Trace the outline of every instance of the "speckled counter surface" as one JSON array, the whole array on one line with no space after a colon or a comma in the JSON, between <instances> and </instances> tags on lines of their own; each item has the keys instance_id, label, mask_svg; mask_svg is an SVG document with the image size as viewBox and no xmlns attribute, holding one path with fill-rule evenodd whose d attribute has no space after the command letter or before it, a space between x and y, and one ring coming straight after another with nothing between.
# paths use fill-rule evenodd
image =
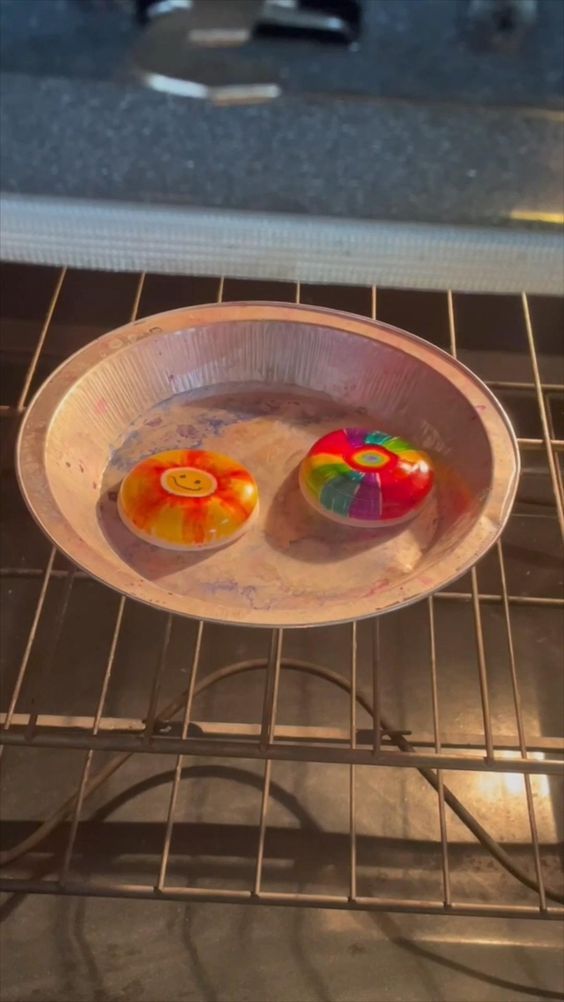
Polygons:
<instances>
[{"instance_id":1,"label":"speckled counter surface","mask_svg":"<svg viewBox=\"0 0 564 1002\"><path fill-rule=\"evenodd\" d=\"M268 75L280 85L283 96L263 105L222 107L152 91L133 81L130 56L138 34L127 6L60 0L1 0L0 5L0 174L3 222L2 254L11 260L93 267L208 273L287 280L370 282L425 288L452 287L469 290L560 292L562 275L561 213L564 179L561 47L564 34L564 6L551 0L540 2L538 24L517 53L475 53L464 43L457 26L463 1L366 0L363 33L356 49L257 39L250 44L250 57L266 58Z\"/></svg>"},{"instance_id":2,"label":"speckled counter surface","mask_svg":"<svg viewBox=\"0 0 564 1002\"><path fill-rule=\"evenodd\" d=\"M559 212L563 186L562 128L557 116L491 109L468 109L334 98L284 97L270 104L250 107L221 108L115 83L8 75L2 81L1 185L6 192L106 199L369 219L493 224L507 219L516 211Z\"/></svg>"},{"instance_id":3,"label":"speckled counter surface","mask_svg":"<svg viewBox=\"0 0 564 1002\"><path fill-rule=\"evenodd\" d=\"M140 35L127 4L85 3L74 0L1 0L0 31L2 131L1 187L6 192L322 216L354 219L444 223L500 224L516 213L560 213L564 183L562 122L564 7L558 0L540 0L536 25L518 50L505 52L473 51L460 27L467 0L365 0L362 33L354 49L312 42L254 39L240 60L258 59L284 96L261 106L218 108L203 102L156 93L132 82L131 51Z\"/></svg>"}]
</instances>

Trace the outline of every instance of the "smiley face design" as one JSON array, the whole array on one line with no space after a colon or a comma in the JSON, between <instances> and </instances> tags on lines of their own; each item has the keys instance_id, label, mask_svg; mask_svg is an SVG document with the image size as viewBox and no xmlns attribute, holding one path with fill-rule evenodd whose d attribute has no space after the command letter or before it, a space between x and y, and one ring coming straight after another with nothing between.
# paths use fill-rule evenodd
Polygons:
<instances>
[{"instance_id":1,"label":"smiley face design","mask_svg":"<svg viewBox=\"0 0 564 1002\"><path fill-rule=\"evenodd\" d=\"M151 456L139 463L123 480L118 495L118 512L123 522L135 535L157 546L172 549L199 549L217 547L235 539L246 531L258 511L258 489L254 479L246 468L230 457L199 450L172 450Z\"/></svg>"},{"instance_id":2,"label":"smiley face design","mask_svg":"<svg viewBox=\"0 0 564 1002\"><path fill-rule=\"evenodd\" d=\"M208 471L188 466L184 467L177 467L164 471L161 477L162 487L169 493L179 497L206 498L215 492L218 486L216 478Z\"/></svg>"}]
</instances>

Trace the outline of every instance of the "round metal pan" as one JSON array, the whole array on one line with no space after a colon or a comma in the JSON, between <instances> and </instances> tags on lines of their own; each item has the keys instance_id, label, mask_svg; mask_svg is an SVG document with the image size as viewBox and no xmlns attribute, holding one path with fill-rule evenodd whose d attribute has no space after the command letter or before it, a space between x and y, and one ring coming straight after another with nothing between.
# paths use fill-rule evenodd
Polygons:
<instances>
[{"instance_id":1,"label":"round metal pan","mask_svg":"<svg viewBox=\"0 0 564 1002\"><path fill-rule=\"evenodd\" d=\"M440 349L412 335L374 321L329 310L272 303L226 303L167 312L126 325L88 345L63 364L45 383L26 412L17 447L18 478L26 501L42 529L70 559L109 586L137 600L181 614L241 625L299 627L341 622L389 611L439 590L470 568L498 538L512 507L519 473L518 448L509 421L495 398L476 376ZM179 448L207 449L232 455L250 469L258 482L261 500L259 520L250 532L229 547L198 553L175 553L152 546L129 533L117 515L116 495L121 479L132 466L150 453ZM388 530L338 526L314 512L300 496L298 464L316 438L341 426L376 428L402 436L430 453L437 473L433 498L413 521Z\"/></svg>"}]
</instances>

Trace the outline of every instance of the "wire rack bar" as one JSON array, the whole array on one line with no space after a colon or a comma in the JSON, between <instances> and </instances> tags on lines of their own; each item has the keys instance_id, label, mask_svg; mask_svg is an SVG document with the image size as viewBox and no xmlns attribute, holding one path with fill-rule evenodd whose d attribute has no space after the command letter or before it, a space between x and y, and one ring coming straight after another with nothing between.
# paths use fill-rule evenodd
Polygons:
<instances>
[{"instance_id":1,"label":"wire rack bar","mask_svg":"<svg viewBox=\"0 0 564 1002\"><path fill-rule=\"evenodd\" d=\"M497 390L536 392L536 385L534 382L522 381L498 380L486 380L486 384L492 389ZM564 393L564 383L550 383L542 382L541 386L544 393Z\"/></svg>"},{"instance_id":2,"label":"wire rack bar","mask_svg":"<svg viewBox=\"0 0 564 1002\"><path fill-rule=\"evenodd\" d=\"M289 742L350 744L350 728L284 725L276 724L274 738L278 742ZM203 736L213 738L251 739L255 743L260 737L261 725L193 720L190 726L189 736ZM42 728L67 734L74 731L92 732L94 716L38 714L36 733L41 733ZM141 718L106 717L101 718L98 730L111 733L118 732L142 735L146 727L146 721ZM457 735L446 733L441 738L441 749L483 750L483 735L467 733ZM382 742L386 747L394 746L394 736L408 737L411 744L417 747L435 747L436 741L434 734L423 732L414 734L410 729L394 728L392 736L383 733ZM541 753L564 754L564 738L529 735L527 741L528 753ZM161 721L157 715L152 742L153 749L159 748L159 736L181 737L181 724L176 721ZM494 743L497 751L520 752L520 745L508 735L495 735ZM29 719L29 713L14 713L12 721L12 737L24 730ZM356 737L356 746L373 745L373 729L357 728ZM0 725L6 715L0 713ZM74 745L69 735L69 748Z\"/></svg>"},{"instance_id":3,"label":"wire rack bar","mask_svg":"<svg viewBox=\"0 0 564 1002\"><path fill-rule=\"evenodd\" d=\"M72 819L69 836L61 869L60 880L63 885L68 878L72 855L84 802L84 798L90 773L94 751L90 748L86 755ZM95 716L92 727L92 733L95 737L99 731L120 634L125 606L126 599L122 596L119 601L117 613L104 673Z\"/></svg>"},{"instance_id":4,"label":"wire rack bar","mask_svg":"<svg viewBox=\"0 0 564 1002\"><path fill-rule=\"evenodd\" d=\"M35 349L28 367L22 388L16 407L17 413L22 413L28 399L30 389L37 366L56 308L67 272L67 268L63 267L59 273Z\"/></svg>"},{"instance_id":5,"label":"wire rack bar","mask_svg":"<svg viewBox=\"0 0 564 1002\"><path fill-rule=\"evenodd\" d=\"M536 393L548 466L552 482L557 511L558 520L562 536L564 539L564 501L562 495L562 487L553 450L547 413L547 409L542 387L536 347L527 294L522 292L522 306Z\"/></svg>"},{"instance_id":6,"label":"wire rack bar","mask_svg":"<svg viewBox=\"0 0 564 1002\"><path fill-rule=\"evenodd\" d=\"M266 761L265 766L261 796L261 805L260 809L258 838L253 895L257 898L261 893L262 874L263 868L268 808L270 792L272 763L270 759Z\"/></svg>"},{"instance_id":7,"label":"wire rack bar","mask_svg":"<svg viewBox=\"0 0 564 1002\"><path fill-rule=\"evenodd\" d=\"M263 704L263 715L261 727L260 746L262 750L266 750L275 739L276 721L283 641L283 632L280 628L272 631ZM269 798L271 782L272 761L269 757L265 763L261 800L255 874L253 894L258 897L261 889Z\"/></svg>"},{"instance_id":8,"label":"wire rack bar","mask_svg":"<svg viewBox=\"0 0 564 1002\"><path fill-rule=\"evenodd\" d=\"M54 561L56 556L56 550L52 546L43 576L41 588L36 604L30 629L27 636L25 648L20 663L7 712L3 721L3 729L7 731L10 727L25 677L30 657L46 597L49 584L52 574Z\"/></svg>"},{"instance_id":9,"label":"wire rack bar","mask_svg":"<svg viewBox=\"0 0 564 1002\"><path fill-rule=\"evenodd\" d=\"M176 803L183 764L183 754L178 754L174 777L171 788L171 792L165 830L165 836L159 869L158 887L162 888L165 882L169 856ZM192 662L184 709L181 738L185 740L188 732L198 669L200 661L203 638L204 622L199 620Z\"/></svg>"},{"instance_id":10,"label":"wire rack bar","mask_svg":"<svg viewBox=\"0 0 564 1002\"><path fill-rule=\"evenodd\" d=\"M564 608L564 599L559 597L526 595L508 595L508 601L510 605L516 605L534 607ZM466 592L445 591L436 593L434 597L443 601L462 602L474 602L476 599L474 592ZM503 604L504 600L503 594L487 593L478 592L478 599L480 603Z\"/></svg>"},{"instance_id":11,"label":"wire rack bar","mask_svg":"<svg viewBox=\"0 0 564 1002\"><path fill-rule=\"evenodd\" d=\"M380 622L378 618L372 619L372 631L371 635L372 643L372 689L373 721L373 749L374 755L379 754L382 741L381 720L380 677L381 643L380 642Z\"/></svg>"},{"instance_id":12,"label":"wire rack bar","mask_svg":"<svg viewBox=\"0 0 564 1002\"><path fill-rule=\"evenodd\" d=\"M437 661L434 608L432 595L428 600L428 615L430 656L429 662L431 681L432 713L434 736L434 746L437 756L443 752L441 744L437 674ZM437 769L437 788L441 850L441 858L444 904L448 907L452 901L448 852L448 841L443 773L441 769Z\"/></svg>"},{"instance_id":13,"label":"wire rack bar","mask_svg":"<svg viewBox=\"0 0 564 1002\"><path fill-rule=\"evenodd\" d=\"M34 736L39 711L38 707L43 698L47 681L54 667L55 660L65 623L67 611L69 606L75 575L72 569L64 583L63 590L56 615L53 622L51 644L45 656L41 661L32 680L32 690L30 700L30 709L28 722L25 735L27 741L31 741Z\"/></svg>"},{"instance_id":14,"label":"wire rack bar","mask_svg":"<svg viewBox=\"0 0 564 1002\"><path fill-rule=\"evenodd\" d=\"M274 739L275 711L277 702L280 677L283 637L283 629L276 629L271 632L270 649L267 668L264 693L260 743L263 750L267 748Z\"/></svg>"},{"instance_id":15,"label":"wire rack bar","mask_svg":"<svg viewBox=\"0 0 564 1002\"><path fill-rule=\"evenodd\" d=\"M312 726L276 725L274 739L280 742L294 741L339 744L348 744L350 740L350 728ZM190 726L189 736L244 738L256 739L260 737L260 725L194 720ZM92 731L94 716L39 714L37 725L38 733L43 728L64 732L73 731ZM112 733L119 732L139 735L144 732L146 724L143 718L105 717L101 718L99 730ZM529 735L527 742L528 753L547 753L564 754L564 738ZM414 734L410 729L394 728L390 735L383 733L383 745L393 746L394 736L409 737L410 743L418 747L435 747L435 735L424 732ZM470 750L483 748L483 735L467 733L458 736L446 733L441 740L441 748L452 748ZM158 743L159 734L164 734L170 737L179 737L181 732L180 721L164 722L157 718L153 741ZM494 742L497 750L519 752L519 744L509 736L497 735ZM12 730L13 735L25 728L30 714L16 713L13 717ZM357 728L356 745L372 745L372 731L364 728ZM0 724L5 715L0 713Z\"/></svg>"},{"instance_id":16,"label":"wire rack bar","mask_svg":"<svg viewBox=\"0 0 564 1002\"><path fill-rule=\"evenodd\" d=\"M442 901L398 898L379 898L359 896L352 902L348 896L283 892L261 891L256 895L250 890L170 886L163 890L149 885L129 883L75 882L70 881L63 887L55 880L6 880L0 881L0 890L18 894L27 893L58 894L95 897L193 901L240 904L252 902L269 906L278 905L290 905L296 907L312 907L420 914L501 918L548 919L560 921L564 918L564 907L552 906L543 914L534 906L508 904L501 906L484 903L477 904L458 902L446 907Z\"/></svg>"},{"instance_id":17,"label":"wire rack bar","mask_svg":"<svg viewBox=\"0 0 564 1002\"><path fill-rule=\"evenodd\" d=\"M552 405L553 395L547 395L547 401L548 405L546 410L547 420L550 436L550 448L556 453L557 451L554 446L554 438L555 434ZM558 496L564 506L564 465L555 460L555 466L558 489ZM562 405L564 409L564 400Z\"/></svg>"},{"instance_id":18,"label":"wire rack bar","mask_svg":"<svg viewBox=\"0 0 564 1002\"><path fill-rule=\"evenodd\" d=\"M507 593L505 564L502 545L499 540L497 545L500 573L504 598L504 614L511 681L520 749L522 758L528 758L521 698L519 688L515 652L511 622L511 617ZM525 774L523 778L525 791L526 802L532 841L533 854L539 899L539 906L542 911L546 910L547 904L545 887L541 861L538 829L530 776Z\"/></svg>"},{"instance_id":19,"label":"wire rack bar","mask_svg":"<svg viewBox=\"0 0 564 1002\"><path fill-rule=\"evenodd\" d=\"M483 630L476 570L474 566L471 570L472 592L472 600L475 628L475 634L481 702L484 725L484 731L487 755L488 759L492 759L494 754L488 682Z\"/></svg>"},{"instance_id":20,"label":"wire rack bar","mask_svg":"<svg viewBox=\"0 0 564 1002\"><path fill-rule=\"evenodd\" d=\"M476 568L474 566L471 570L471 580L472 602L474 618L477 660L481 702L483 719L487 758L491 760L494 754L491 721L491 716L489 704L489 694L486 661L477 574ZM450 345L450 351L454 358L458 357L454 302L452 291L448 289L447 296L448 322Z\"/></svg>"},{"instance_id":21,"label":"wire rack bar","mask_svg":"<svg viewBox=\"0 0 564 1002\"><path fill-rule=\"evenodd\" d=\"M357 883L356 879L357 863L356 818L356 778L355 765L351 764L349 770L349 818L350 844L349 848L350 856L350 877L349 894L351 901L355 900L357 892ZM356 748L356 740L357 726L356 722L357 700L357 659L358 649L357 624L355 620L351 625L350 650L350 747L353 752Z\"/></svg>"},{"instance_id":22,"label":"wire rack bar","mask_svg":"<svg viewBox=\"0 0 564 1002\"><path fill-rule=\"evenodd\" d=\"M93 748L106 751L126 751L130 753L166 753L213 757L261 760L269 758L273 760L366 765L377 765L405 768L440 768L463 771L526 773L542 775L564 775L564 761L546 757L542 759L523 758L518 752L509 757L495 757L490 759L485 755L464 751L449 755L414 751L407 752L384 749L376 756L371 749L322 746L316 743L308 744L276 741L264 751L255 742L224 738L216 740L189 737L185 740L166 737L153 738L148 748L137 735L101 732L97 735L58 733L47 730L34 734L33 741L25 743L37 747L66 748ZM3 737L5 745L16 746L24 743L11 729Z\"/></svg>"},{"instance_id":23,"label":"wire rack bar","mask_svg":"<svg viewBox=\"0 0 564 1002\"><path fill-rule=\"evenodd\" d=\"M145 730L143 736L143 740L146 746L148 746L153 736L154 725L157 712L157 707L163 673L166 665L172 630L173 622L173 618L172 614L166 614L164 627L159 656L152 684L146 718Z\"/></svg>"}]
</instances>

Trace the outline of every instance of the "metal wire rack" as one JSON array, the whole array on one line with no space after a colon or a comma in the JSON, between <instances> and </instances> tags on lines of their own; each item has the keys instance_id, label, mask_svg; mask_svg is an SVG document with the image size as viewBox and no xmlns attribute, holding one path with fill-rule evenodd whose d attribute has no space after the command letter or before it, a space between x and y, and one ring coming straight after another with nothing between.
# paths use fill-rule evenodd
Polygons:
<instances>
[{"instance_id":1,"label":"metal wire rack","mask_svg":"<svg viewBox=\"0 0 564 1002\"><path fill-rule=\"evenodd\" d=\"M1 575L5 624L3 645L4 711L0 717L9 816L4 824L1 891L313 906L483 916L564 918L564 890L560 881L559 782L564 774L564 739L555 736L562 718L562 559L557 555L564 524L562 457L564 450L564 380L555 379L561 306L558 300L408 292L157 276L110 275L7 265L4 402L0 405L6 451L2 480L6 500ZM317 631L231 631L143 610L147 638L142 653L129 620L140 612L71 566L36 531L18 498L13 475L12 445L17 424L34 390L59 361L103 330L141 314L216 298L293 299L363 312L430 337L476 368L508 407L517 427L524 471L515 516L495 549L459 583L410 609L368 622ZM294 828L285 828L283 845L276 804L285 798L274 771L286 776L322 775L325 783L339 777L337 834L309 817L312 846L306 852ZM184 780L207 763L220 771L245 764L255 798L218 799L234 809L228 826L215 800L212 822L190 820L193 805L184 793ZM166 777L167 794L149 809L149 821L112 822L100 797L136 762L133 782L151 783L146 770L174 762ZM367 807L371 796L392 784L409 815L425 817L425 838L415 838ZM290 889L279 865L292 843L303 864L298 889ZM106 829L116 854L102 872L93 873L93 845L103 842ZM478 861L489 860L510 883L471 880ZM232 853L240 864L215 876L201 861ZM137 851L141 831L147 865L119 863ZM316 858L324 860L321 889L311 878ZM408 846L409 864L389 865ZM434 798L422 804L421 777ZM479 821L471 794L481 788ZM512 845L514 825L528 832ZM52 787L48 805L37 788ZM208 699L225 687L230 698ZM305 684L309 694L308 713L302 708ZM223 651L235 652L218 666ZM55 773L47 755L56 755Z\"/></svg>"}]
</instances>

